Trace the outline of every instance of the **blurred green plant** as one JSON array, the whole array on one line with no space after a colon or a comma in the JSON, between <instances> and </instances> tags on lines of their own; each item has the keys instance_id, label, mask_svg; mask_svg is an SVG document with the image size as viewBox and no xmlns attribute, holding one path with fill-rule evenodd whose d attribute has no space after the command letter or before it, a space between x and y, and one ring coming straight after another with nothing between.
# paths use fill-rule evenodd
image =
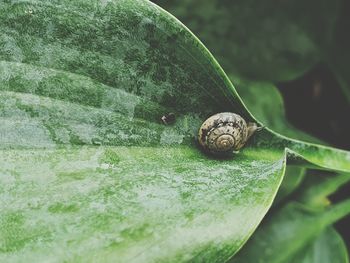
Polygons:
<instances>
[{"instance_id":1,"label":"blurred green plant","mask_svg":"<svg viewBox=\"0 0 350 263\"><path fill-rule=\"evenodd\" d=\"M340 7L341 0L332 1L328 0L315 1L317 0L277 1L269 0L265 1L243 0L232 1L228 0L213 1L207 0L182 0L178 1L156 0L154 2L165 8L177 17L196 34L200 37L206 46L210 49L226 71L252 80L271 81L283 81L297 78L323 59L324 50L328 49L333 39L333 34Z\"/></svg>"},{"instance_id":2,"label":"blurred green plant","mask_svg":"<svg viewBox=\"0 0 350 263\"><path fill-rule=\"evenodd\" d=\"M344 94L349 102L350 104L350 72L349 68L350 54L349 49L350 43L350 39L348 31L350 24L350 16L349 18L350 5L349 1L343 0L342 2L340 14L338 16L336 22L336 26L333 35L332 41L330 45L330 48L326 50L326 60L335 74L342 88Z\"/></svg>"}]
</instances>

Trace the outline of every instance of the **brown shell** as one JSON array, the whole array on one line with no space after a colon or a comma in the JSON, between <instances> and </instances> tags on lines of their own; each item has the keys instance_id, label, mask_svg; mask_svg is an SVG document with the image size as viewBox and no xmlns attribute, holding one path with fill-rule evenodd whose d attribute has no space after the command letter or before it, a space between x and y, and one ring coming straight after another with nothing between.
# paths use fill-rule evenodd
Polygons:
<instances>
[{"instance_id":1,"label":"brown shell","mask_svg":"<svg viewBox=\"0 0 350 263\"><path fill-rule=\"evenodd\" d=\"M214 153L225 153L230 152L237 151L243 147L248 139L251 135L256 129L250 131L250 127L257 127L256 123L252 126L250 122L248 126L245 120L238 114L227 112L219 113L212 116L205 121L200 128L199 133L199 144L207 151Z\"/></svg>"}]
</instances>

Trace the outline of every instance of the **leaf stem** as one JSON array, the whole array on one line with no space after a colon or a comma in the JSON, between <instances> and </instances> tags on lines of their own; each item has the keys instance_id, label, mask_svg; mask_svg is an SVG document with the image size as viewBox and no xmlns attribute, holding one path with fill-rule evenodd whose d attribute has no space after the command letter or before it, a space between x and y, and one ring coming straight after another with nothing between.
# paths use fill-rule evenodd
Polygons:
<instances>
[{"instance_id":1,"label":"leaf stem","mask_svg":"<svg viewBox=\"0 0 350 263\"><path fill-rule=\"evenodd\" d=\"M340 187L350 181L350 177L349 174L342 173L342 174L337 175L323 176L325 177L315 176L309 177L305 184L306 186L301 189L298 194L299 198L298 199L300 202L314 206L324 206L326 198L331 194L335 193Z\"/></svg>"},{"instance_id":2,"label":"leaf stem","mask_svg":"<svg viewBox=\"0 0 350 263\"><path fill-rule=\"evenodd\" d=\"M350 198L343 201L341 202L332 206L328 209L326 210L324 215L322 217L323 224L326 226L334 223L344 217L350 214Z\"/></svg>"}]
</instances>

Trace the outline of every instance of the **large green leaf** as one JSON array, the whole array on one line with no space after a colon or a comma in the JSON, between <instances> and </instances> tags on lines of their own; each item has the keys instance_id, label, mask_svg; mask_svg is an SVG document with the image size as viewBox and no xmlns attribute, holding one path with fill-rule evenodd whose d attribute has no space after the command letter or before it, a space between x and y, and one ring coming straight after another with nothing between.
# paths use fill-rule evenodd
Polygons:
<instances>
[{"instance_id":1,"label":"large green leaf","mask_svg":"<svg viewBox=\"0 0 350 263\"><path fill-rule=\"evenodd\" d=\"M219 262L228 258L245 240L269 206L280 180L284 163L278 154L267 159L257 158L254 152L248 152L238 158L237 162L210 160L199 154L197 150L188 147L166 148L122 147L84 147L79 149L43 150L9 150L1 152L1 200L0 259L4 262L20 262L25 260L44 261L59 259L77 262L94 261L112 261L129 262L205 260ZM257 174L257 169L265 171Z\"/></svg>"},{"instance_id":2,"label":"large green leaf","mask_svg":"<svg viewBox=\"0 0 350 263\"><path fill-rule=\"evenodd\" d=\"M270 207L283 176L287 155L298 164L308 162L323 169L331 169L349 172L350 153L291 140L266 129L259 133L239 155L223 160L206 156L196 147L195 138L199 126L209 115L223 111L237 112L248 120L254 121L254 117L245 108L228 78L204 46L177 20L156 6L145 0L91 1L76 0L32 1L7 1L0 4L1 43L0 48L0 116L1 122L0 185L0 259L5 262L42 261L54 260L79 262L94 261L205 261L222 262L231 257L250 236ZM164 127L159 118L170 111L176 115L176 124Z\"/></svg>"}]
</instances>

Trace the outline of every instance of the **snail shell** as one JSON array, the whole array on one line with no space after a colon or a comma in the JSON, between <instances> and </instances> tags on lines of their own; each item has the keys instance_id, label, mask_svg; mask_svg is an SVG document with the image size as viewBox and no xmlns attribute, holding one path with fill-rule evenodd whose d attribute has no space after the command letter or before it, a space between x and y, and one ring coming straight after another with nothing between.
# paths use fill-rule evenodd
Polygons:
<instances>
[{"instance_id":1,"label":"snail shell","mask_svg":"<svg viewBox=\"0 0 350 263\"><path fill-rule=\"evenodd\" d=\"M249 138L253 135L255 131L259 129L256 123L247 123L240 115L233 113L227 112L216 114L207 119L202 125L199 131L199 143L203 148L205 150L212 153L227 153L237 151L243 147Z\"/></svg>"}]
</instances>

